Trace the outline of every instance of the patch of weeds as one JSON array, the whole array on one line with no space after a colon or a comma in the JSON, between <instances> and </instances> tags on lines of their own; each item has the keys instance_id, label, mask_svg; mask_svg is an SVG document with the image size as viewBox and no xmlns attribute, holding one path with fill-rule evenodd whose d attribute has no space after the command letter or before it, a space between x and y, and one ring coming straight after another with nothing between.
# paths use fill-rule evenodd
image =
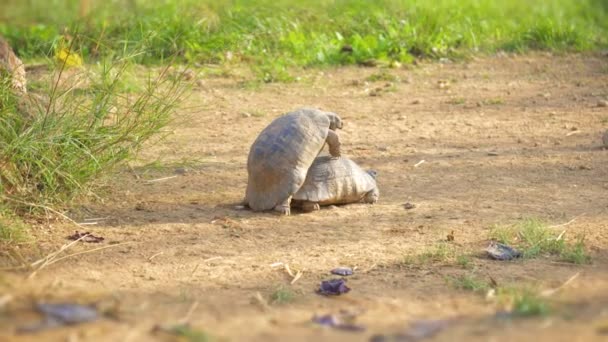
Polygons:
<instances>
[{"instance_id":1,"label":"patch of weeds","mask_svg":"<svg viewBox=\"0 0 608 342\"><path fill-rule=\"evenodd\" d=\"M591 256L587 253L586 248L584 242L584 236L578 236L576 242L572 245L566 246L564 250L561 252L560 256L563 261L579 265L583 264L587 264L591 263Z\"/></svg>"},{"instance_id":2,"label":"patch of weeds","mask_svg":"<svg viewBox=\"0 0 608 342\"><path fill-rule=\"evenodd\" d=\"M489 283L471 274L472 275L464 275L456 277L449 277L448 280L455 288L469 291L478 292L483 292L487 291L490 287Z\"/></svg>"},{"instance_id":3,"label":"patch of weeds","mask_svg":"<svg viewBox=\"0 0 608 342\"><path fill-rule=\"evenodd\" d=\"M550 230L546 223L537 219L526 219L514 225L503 227L497 227L492 230L490 234L491 238L507 245L514 245L522 251L524 258L534 258L543 255L560 255L566 251L568 247L563 237L558 239L559 236Z\"/></svg>"},{"instance_id":4,"label":"patch of weeds","mask_svg":"<svg viewBox=\"0 0 608 342\"><path fill-rule=\"evenodd\" d=\"M456 252L453 246L450 244L442 242L430 248L419 254L406 256L404 260L404 264L411 265L422 266L420 265L439 263L446 263L454 260L456 256Z\"/></svg>"},{"instance_id":5,"label":"patch of weeds","mask_svg":"<svg viewBox=\"0 0 608 342\"><path fill-rule=\"evenodd\" d=\"M464 255L458 255L456 258L456 264L464 269L471 269L475 266L474 265L470 256L466 255L462 254Z\"/></svg>"},{"instance_id":6,"label":"patch of weeds","mask_svg":"<svg viewBox=\"0 0 608 342\"><path fill-rule=\"evenodd\" d=\"M492 99L485 100L484 99L483 104L488 105L499 105L504 104L504 100L500 98L494 98Z\"/></svg>"},{"instance_id":7,"label":"patch of weeds","mask_svg":"<svg viewBox=\"0 0 608 342\"><path fill-rule=\"evenodd\" d=\"M166 329L166 333L167 332L175 336L181 337L184 340L188 342L208 342L212 341L211 336L207 333L201 330L195 329L188 325L177 325Z\"/></svg>"},{"instance_id":8,"label":"patch of weeds","mask_svg":"<svg viewBox=\"0 0 608 342\"><path fill-rule=\"evenodd\" d=\"M604 124L608 123L608 117L602 117L600 120L601 123Z\"/></svg>"},{"instance_id":9,"label":"patch of weeds","mask_svg":"<svg viewBox=\"0 0 608 342\"><path fill-rule=\"evenodd\" d=\"M24 242L28 240L27 226L18 218L10 215L0 213L0 242L5 242L11 244Z\"/></svg>"},{"instance_id":10,"label":"patch of weeds","mask_svg":"<svg viewBox=\"0 0 608 342\"><path fill-rule=\"evenodd\" d=\"M453 98L448 101L449 104L456 105L460 105L465 104L466 100L463 98Z\"/></svg>"},{"instance_id":11,"label":"patch of weeds","mask_svg":"<svg viewBox=\"0 0 608 342\"><path fill-rule=\"evenodd\" d=\"M21 212L37 210L39 204L49 206L69 204L74 198L90 192L91 187L112 171L120 164L133 159L144 143L150 143L162 136L166 125L170 122L172 113L177 106L185 90L179 80L170 80L164 67L160 75L153 71L143 78L141 87L134 84L138 82L127 80L133 77L131 70L136 67L133 60L140 50L126 52L102 59L92 67L96 72L80 74L86 82L74 84L68 79L65 83L51 82L36 96L23 103L11 92L10 85L3 81L0 85L0 164L2 168L0 175L0 194L4 195L11 210ZM125 92L135 92L126 97ZM59 71L67 67L62 65ZM74 42L85 38L79 37Z\"/></svg>"},{"instance_id":12,"label":"patch of weeds","mask_svg":"<svg viewBox=\"0 0 608 342\"><path fill-rule=\"evenodd\" d=\"M250 114L251 114L252 117L254 117L258 118L266 116L266 113L264 111L255 109L247 112Z\"/></svg>"},{"instance_id":13,"label":"patch of weeds","mask_svg":"<svg viewBox=\"0 0 608 342\"><path fill-rule=\"evenodd\" d=\"M588 253L584 243L584 236L580 235L576 237L576 241L571 244L567 243L564 234L558 234L550 229L547 224L540 220L536 219L527 219L510 226L497 227L492 230L490 234L491 238L503 243L516 246L522 251L524 258L533 258L545 255L552 255L559 256L563 261L578 264L587 264L591 262L591 257Z\"/></svg>"},{"instance_id":14,"label":"patch of weeds","mask_svg":"<svg viewBox=\"0 0 608 342\"><path fill-rule=\"evenodd\" d=\"M270 296L271 302L273 304L280 304L278 305L286 304L291 302L295 299L296 295L294 291L291 288L280 285Z\"/></svg>"},{"instance_id":15,"label":"patch of weeds","mask_svg":"<svg viewBox=\"0 0 608 342\"><path fill-rule=\"evenodd\" d=\"M400 82L401 80L399 77L388 72L383 70L383 71L378 72L371 75L366 78L366 81L373 82L381 81L392 82Z\"/></svg>"},{"instance_id":16,"label":"patch of weeds","mask_svg":"<svg viewBox=\"0 0 608 342\"><path fill-rule=\"evenodd\" d=\"M549 302L536 291L529 288L524 288L507 287L498 289L498 294L499 302L503 304L515 317L524 317L545 316L551 312L551 308Z\"/></svg>"}]
</instances>

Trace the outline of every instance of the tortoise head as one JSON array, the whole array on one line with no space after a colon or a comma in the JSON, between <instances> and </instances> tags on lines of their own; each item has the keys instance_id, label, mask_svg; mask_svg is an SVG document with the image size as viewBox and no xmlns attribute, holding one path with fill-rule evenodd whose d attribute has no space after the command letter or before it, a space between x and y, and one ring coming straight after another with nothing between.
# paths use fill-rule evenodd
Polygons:
<instances>
[{"instance_id":1,"label":"tortoise head","mask_svg":"<svg viewBox=\"0 0 608 342\"><path fill-rule=\"evenodd\" d=\"M329 127L331 130L342 129L343 125L341 118L336 114L334 113L328 112L326 113L330 120L330 127Z\"/></svg>"},{"instance_id":2,"label":"tortoise head","mask_svg":"<svg viewBox=\"0 0 608 342\"><path fill-rule=\"evenodd\" d=\"M375 181L377 178L377 171L373 170L372 171L371 169L366 171Z\"/></svg>"}]
</instances>

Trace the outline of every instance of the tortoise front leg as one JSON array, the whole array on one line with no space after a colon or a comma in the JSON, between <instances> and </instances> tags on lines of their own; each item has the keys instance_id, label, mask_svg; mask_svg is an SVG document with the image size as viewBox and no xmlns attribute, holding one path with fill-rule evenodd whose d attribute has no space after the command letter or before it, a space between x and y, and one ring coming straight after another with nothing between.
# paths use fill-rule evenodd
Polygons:
<instances>
[{"instance_id":1,"label":"tortoise front leg","mask_svg":"<svg viewBox=\"0 0 608 342\"><path fill-rule=\"evenodd\" d=\"M327 136L326 141L329 147L329 151L332 156L335 157L339 157L341 156L340 145L341 145L338 134L332 130L329 130Z\"/></svg>"},{"instance_id":2,"label":"tortoise front leg","mask_svg":"<svg viewBox=\"0 0 608 342\"><path fill-rule=\"evenodd\" d=\"M282 215L289 216L290 214L290 207L292 196L289 196L285 201L281 203L274 207L274 210L282 214Z\"/></svg>"}]
</instances>

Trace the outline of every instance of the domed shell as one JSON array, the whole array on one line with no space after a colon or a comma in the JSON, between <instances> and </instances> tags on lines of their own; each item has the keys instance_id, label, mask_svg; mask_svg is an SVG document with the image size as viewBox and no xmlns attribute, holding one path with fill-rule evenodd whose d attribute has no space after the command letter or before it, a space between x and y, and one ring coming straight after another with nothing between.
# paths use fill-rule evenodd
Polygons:
<instances>
[{"instance_id":1,"label":"domed shell","mask_svg":"<svg viewBox=\"0 0 608 342\"><path fill-rule=\"evenodd\" d=\"M336 114L315 109L304 108L283 115L277 118L266 127L251 146L247 162L248 180L245 202L255 211L269 210L281 203L296 192L304 182L308 169L324 146L332 120L340 120Z\"/></svg>"},{"instance_id":2,"label":"domed shell","mask_svg":"<svg viewBox=\"0 0 608 342\"><path fill-rule=\"evenodd\" d=\"M346 157L334 158L330 156L319 156L314 161L309 170L304 184L293 197L293 200L304 201L317 202L322 205L352 203L360 200L377 186L375 179L352 160Z\"/></svg>"}]
</instances>

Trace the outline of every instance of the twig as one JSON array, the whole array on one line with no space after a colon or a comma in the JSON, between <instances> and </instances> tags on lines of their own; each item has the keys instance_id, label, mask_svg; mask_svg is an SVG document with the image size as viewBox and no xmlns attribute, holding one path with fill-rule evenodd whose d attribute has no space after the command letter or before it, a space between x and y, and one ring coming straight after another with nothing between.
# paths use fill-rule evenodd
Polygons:
<instances>
[{"instance_id":1,"label":"twig","mask_svg":"<svg viewBox=\"0 0 608 342\"><path fill-rule=\"evenodd\" d=\"M568 285L576 279L580 274L580 272L578 272L571 277L565 282L561 285L556 288L543 291L541 293L542 296L547 297L551 296L560 290Z\"/></svg>"},{"instance_id":2,"label":"twig","mask_svg":"<svg viewBox=\"0 0 608 342\"><path fill-rule=\"evenodd\" d=\"M1 198L12 202L23 204L28 206L41 208L52 212L66 219L76 225L82 228L83 228L83 226L77 222L70 218L64 214L50 207L42 205L22 201L8 197L4 196L1 196Z\"/></svg>"},{"instance_id":3,"label":"twig","mask_svg":"<svg viewBox=\"0 0 608 342\"><path fill-rule=\"evenodd\" d=\"M363 271L363 273L367 273L371 271L372 270L377 267L377 263L375 263L370 266L370 267Z\"/></svg>"},{"instance_id":4,"label":"twig","mask_svg":"<svg viewBox=\"0 0 608 342\"><path fill-rule=\"evenodd\" d=\"M414 165L414 167L417 167L421 165L427 161L424 160L420 160L419 162Z\"/></svg>"},{"instance_id":5,"label":"twig","mask_svg":"<svg viewBox=\"0 0 608 342\"><path fill-rule=\"evenodd\" d=\"M191 280L193 278L195 273L200 266L200 263L196 265L192 271L190 276Z\"/></svg>"},{"instance_id":6,"label":"twig","mask_svg":"<svg viewBox=\"0 0 608 342\"><path fill-rule=\"evenodd\" d=\"M62 260L78 255L86 254L105 249L133 243L134 242L126 242L122 243L100 247L88 250L67 255L60 258L54 259L54 257L50 260L44 263L37 269L30 274L27 279L31 279L41 270L47 266L51 265ZM84 236L70 244L70 246L80 240L89 235L84 235ZM67 248L62 248L55 256Z\"/></svg>"},{"instance_id":7,"label":"twig","mask_svg":"<svg viewBox=\"0 0 608 342\"><path fill-rule=\"evenodd\" d=\"M100 221L109 219L109 217L102 217L98 218L85 218L84 221Z\"/></svg>"},{"instance_id":8,"label":"twig","mask_svg":"<svg viewBox=\"0 0 608 342\"><path fill-rule=\"evenodd\" d=\"M208 258L204 260L202 261L204 262L208 262L221 259L224 257L220 256L217 256L215 257Z\"/></svg>"},{"instance_id":9,"label":"twig","mask_svg":"<svg viewBox=\"0 0 608 342\"><path fill-rule=\"evenodd\" d=\"M572 131L566 134L566 136L569 136L581 133L581 131L577 130L576 131Z\"/></svg>"},{"instance_id":10,"label":"twig","mask_svg":"<svg viewBox=\"0 0 608 342\"><path fill-rule=\"evenodd\" d=\"M555 228L568 225L572 223L578 218L581 216L585 215L584 213L579 215L574 217L574 218L567 222L562 224L550 226L549 228Z\"/></svg>"},{"instance_id":11,"label":"twig","mask_svg":"<svg viewBox=\"0 0 608 342\"><path fill-rule=\"evenodd\" d=\"M192 304L184 317L178 320L178 324L183 324L187 323L190 319L195 309L198 307L199 303L200 302L196 301L193 303Z\"/></svg>"},{"instance_id":12,"label":"twig","mask_svg":"<svg viewBox=\"0 0 608 342\"><path fill-rule=\"evenodd\" d=\"M172 176L166 177L150 180L144 181L148 184L152 183L159 182L171 179L178 177L179 176L176 175Z\"/></svg>"},{"instance_id":13,"label":"twig","mask_svg":"<svg viewBox=\"0 0 608 342\"><path fill-rule=\"evenodd\" d=\"M270 309L270 307L268 303L263 297L260 292L256 292L256 293L253 297L260 305L264 311L266 311Z\"/></svg>"},{"instance_id":14,"label":"twig","mask_svg":"<svg viewBox=\"0 0 608 342\"><path fill-rule=\"evenodd\" d=\"M295 284L295 282L299 280L303 274L303 271L299 271L301 270L297 271L296 275L295 275L290 283L291 285Z\"/></svg>"},{"instance_id":15,"label":"twig","mask_svg":"<svg viewBox=\"0 0 608 342\"><path fill-rule=\"evenodd\" d=\"M294 278L295 276L291 270L288 264L285 264L284 267L285 271L286 270L290 277Z\"/></svg>"},{"instance_id":16,"label":"twig","mask_svg":"<svg viewBox=\"0 0 608 342\"><path fill-rule=\"evenodd\" d=\"M89 235L90 234L84 234L84 235L80 237L72 242L67 244L65 244L57 251L49 254L43 258L40 259L30 264L30 267L36 267L38 264L43 263L43 265L49 262L55 258L55 257L75 244Z\"/></svg>"},{"instance_id":17,"label":"twig","mask_svg":"<svg viewBox=\"0 0 608 342\"><path fill-rule=\"evenodd\" d=\"M13 297L11 294L5 294L1 296L0 297L0 309L1 309L5 306L11 301L12 301Z\"/></svg>"},{"instance_id":18,"label":"twig","mask_svg":"<svg viewBox=\"0 0 608 342\"><path fill-rule=\"evenodd\" d=\"M162 251L160 252L159 252L155 254L148 258L148 261L151 261L157 256L164 254L164 252Z\"/></svg>"}]
</instances>

